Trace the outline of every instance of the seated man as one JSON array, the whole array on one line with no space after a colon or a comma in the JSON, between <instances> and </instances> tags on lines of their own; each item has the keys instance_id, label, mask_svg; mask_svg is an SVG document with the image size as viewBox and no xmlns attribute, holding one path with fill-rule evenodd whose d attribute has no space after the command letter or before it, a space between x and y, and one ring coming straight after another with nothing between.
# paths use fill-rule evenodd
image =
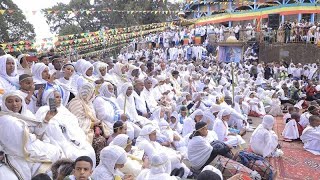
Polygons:
<instances>
[{"instance_id":1,"label":"seated man","mask_svg":"<svg viewBox=\"0 0 320 180\"><path fill-rule=\"evenodd\" d=\"M253 152L264 157L270 157L268 156L278 157L282 155L284 153L279 149L278 148L278 137L274 131L272 130L274 123L274 117L270 115L265 115L263 118L262 124L259 125L254 131L250 140L251 148Z\"/></svg>"},{"instance_id":2,"label":"seated man","mask_svg":"<svg viewBox=\"0 0 320 180\"><path fill-rule=\"evenodd\" d=\"M320 117L315 115L311 115L309 119L310 125L307 126L304 130L300 138L304 144L304 148L314 154L319 155L320 155Z\"/></svg>"},{"instance_id":3,"label":"seated man","mask_svg":"<svg viewBox=\"0 0 320 180\"><path fill-rule=\"evenodd\" d=\"M282 133L282 134L285 139L285 141L289 142L293 140L299 139L299 138L301 135L304 128L299 124L300 118L300 114L295 112L291 114L291 118L289 118L287 119L285 127Z\"/></svg>"}]
</instances>

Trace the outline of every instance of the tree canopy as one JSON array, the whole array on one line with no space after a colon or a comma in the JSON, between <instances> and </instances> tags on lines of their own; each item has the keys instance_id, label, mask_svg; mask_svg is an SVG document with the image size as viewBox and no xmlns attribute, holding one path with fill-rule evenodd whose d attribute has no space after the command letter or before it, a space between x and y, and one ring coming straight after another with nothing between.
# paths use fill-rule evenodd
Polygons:
<instances>
[{"instance_id":1,"label":"tree canopy","mask_svg":"<svg viewBox=\"0 0 320 180\"><path fill-rule=\"evenodd\" d=\"M51 31L60 35L63 35L79 33L96 31L103 28L109 28L128 27L130 26L164 22L175 18L173 14L137 13L127 13L133 11L178 11L179 9L178 5L165 1L141 0L95 0L95 4L90 4L90 0L71 0L68 5L60 3L50 8L44 9L43 10ZM122 11L120 13L116 10Z\"/></svg>"},{"instance_id":2,"label":"tree canopy","mask_svg":"<svg viewBox=\"0 0 320 180\"><path fill-rule=\"evenodd\" d=\"M34 39L35 35L34 29L33 25L28 22L22 12L15 3L14 4L12 0L1 0L0 3L0 10L6 10L7 13L0 14L0 42L10 42L22 40L30 40Z\"/></svg>"}]
</instances>

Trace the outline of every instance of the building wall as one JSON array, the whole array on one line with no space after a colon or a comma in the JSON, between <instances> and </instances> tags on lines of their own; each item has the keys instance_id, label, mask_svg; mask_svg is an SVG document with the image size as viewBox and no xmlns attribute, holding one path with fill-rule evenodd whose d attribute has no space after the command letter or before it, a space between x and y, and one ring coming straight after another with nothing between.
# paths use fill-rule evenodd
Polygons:
<instances>
[{"instance_id":1,"label":"building wall","mask_svg":"<svg viewBox=\"0 0 320 180\"><path fill-rule=\"evenodd\" d=\"M259 61L267 62L271 62L273 61L278 62L282 59L288 62L289 62L298 63L304 64L307 63L313 63L320 59L320 47L318 47L314 44L299 44L295 43L285 44L269 44L271 45L261 43L260 45L259 52Z\"/></svg>"}]
</instances>

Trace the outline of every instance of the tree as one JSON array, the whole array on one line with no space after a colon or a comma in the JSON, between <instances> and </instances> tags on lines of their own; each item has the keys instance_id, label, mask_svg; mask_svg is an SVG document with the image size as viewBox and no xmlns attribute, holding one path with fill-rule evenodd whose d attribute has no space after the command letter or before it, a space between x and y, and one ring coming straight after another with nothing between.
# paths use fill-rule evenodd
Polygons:
<instances>
[{"instance_id":1,"label":"tree","mask_svg":"<svg viewBox=\"0 0 320 180\"><path fill-rule=\"evenodd\" d=\"M179 7L166 1L140 0L95 0L94 5L90 4L90 0L71 0L69 4L58 4L52 7L43 10L51 31L65 36L65 32L73 32L72 28L76 29L82 32L87 32L96 31L100 29L108 27L109 28L127 27L131 26L163 22L176 18L172 14L154 13L134 13L137 11L178 11ZM123 11L123 12L116 11L118 10Z\"/></svg>"},{"instance_id":2,"label":"tree","mask_svg":"<svg viewBox=\"0 0 320 180\"><path fill-rule=\"evenodd\" d=\"M12 42L22 40L31 40L35 38L35 34L33 25L28 22L22 12L15 3L12 2L12 0L1 0L0 3L0 9L3 10L7 10L2 14L0 14L0 42Z\"/></svg>"}]
</instances>

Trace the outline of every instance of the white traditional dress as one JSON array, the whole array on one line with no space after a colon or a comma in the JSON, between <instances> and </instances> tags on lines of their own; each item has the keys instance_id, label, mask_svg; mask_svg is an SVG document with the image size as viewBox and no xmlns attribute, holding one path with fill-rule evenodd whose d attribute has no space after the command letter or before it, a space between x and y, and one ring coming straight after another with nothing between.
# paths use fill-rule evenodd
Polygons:
<instances>
[{"instance_id":1,"label":"white traditional dress","mask_svg":"<svg viewBox=\"0 0 320 180\"><path fill-rule=\"evenodd\" d=\"M63 157L61 152L59 148L53 145L44 142L38 139L34 132L41 132L44 125L37 121L33 118L28 115L24 101L23 96L22 98L18 92L12 92L5 95L3 101L5 101L6 97L13 95L19 97L22 101L23 106L22 107L21 114L12 112L13 111L8 110L6 106L2 104L2 110L0 113L0 146L2 146L4 152L7 156L7 160L18 173L21 179L30 179L43 168L42 165L45 164L50 164L54 162ZM35 129L31 128L34 127Z\"/></svg>"},{"instance_id":2,"label":"white traditional dress","mask_svg":"<svg viewBox=\"0 0 320 180\"><path fill-rule=\"evenodd\" d=\"M99 164L93 172L92 177L93 179L100 180L111 180L120 179L124 176L122 172L120 170L116 169L115 170L115 165L118 164L125 164L127 160L126 151L125 153L124 149L118 146L110 145L112 146L108 146L101 150L100 155L100 162Z\"/></svg>"},{"instance_id":3,"label":"white traditional dress","mask_svg":"<svg viewBox=\"0 0 320 180\"><path fill-rule=\"evenodd\" d=\"M262 124L261 123L253 133L251 138L250 141L251 148L253 152L260 155L264 157L272 156L272 152L273 153L277 150L278 142L278 137L274 131L272 129L274 123L274 119L271 115L268 115L264 116Z\"/></svg>"},{"instance_id":4,"label":"white traditional dress","mask_svg":"<svg viewBox=\"0 0 320 180\"><path fill-rule=\"evenodd\" d=\"M218 137L218 140L223 142L229 145L236 146L240 145L246 143L240 135L227 135L230 133L229 130L228 124L227 122L222 120L222 117L226 115L230 115L231 113L229 110L225 109L218 113L217 118L215 121L213 128L213 129L216 133Z\"/></svg>"},{"instance_id":5,"label":"white traditional dress","mask_svg":"<svg viewBox=\"0 0 320 180\"><path fill-rule=\"evenodd\" d=\"M313 127L309 125L304 130L300 138L304 144L304 148L308 151L316 155L320 155L320 127Z\"/></svg>"},{"instance_id":6,"label":"white traditional dress","mask_svg":"<svg viewBox=\"0 0 320 180\"><path fill-rule=\"evenodd\" d=\"M44 133L49 139L51 144L60 147L63 152L65 157L74 160L80 156L88 156L92 159L94 163L94 168L95 166L96 158L94 150L90 144L86 140L86 136L83 130L80 128L77 117L74 115L67 109L63 105L57 106L57 114L50 120L45 129ZM36 114L37 120L43 122L48 111L50 106L47 105L40 107ZM54 91L50 91L52 92L45 97L42 97L48 100L54 97Z\"/></svg>"}]
</instances>

